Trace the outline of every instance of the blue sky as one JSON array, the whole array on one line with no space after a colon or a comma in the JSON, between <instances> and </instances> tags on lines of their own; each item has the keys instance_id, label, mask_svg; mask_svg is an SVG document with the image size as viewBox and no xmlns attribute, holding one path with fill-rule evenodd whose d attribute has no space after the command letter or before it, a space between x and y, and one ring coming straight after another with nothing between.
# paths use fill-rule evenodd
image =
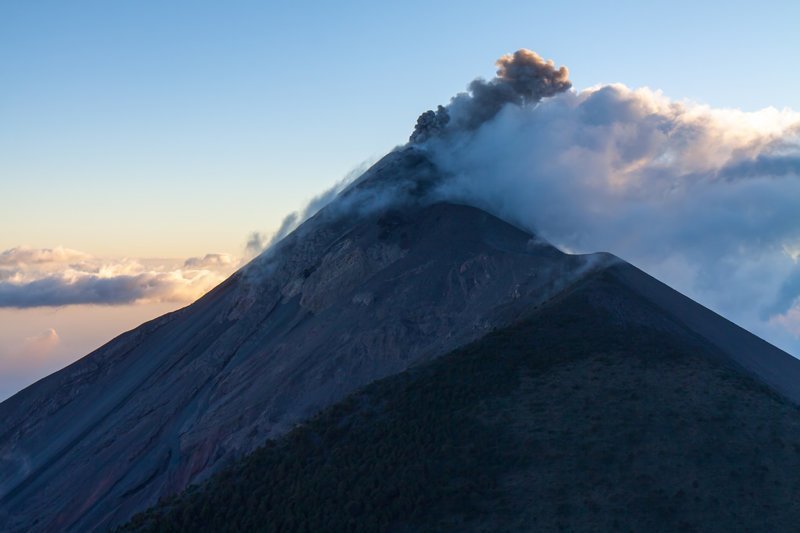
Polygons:
<instances>
[{"instance_id":1,"label":"blue sky","mask_svg":"<svg viewBox=\"0 0 800 533\"><path fill-rule=\"evenodd\" d=\"M357 165L405 141L419 112L446 100L477 75L492 76L494 60L501 54L525 46L569 67L577 89L609 81L660 89L673 98L689 98L715 106L753 110L768 106L800 108L797 65L799 6L793 2L674 3L527 2L461 3L407 1L402 3L344 2L3 2L0 13L0 179L8 203L0 214L0 247L62 245L98 254L182 257L210 252L238 253L249 231L272 231L283 215Z\"/></svg>"},{"instance_id":2,"label":"blue sky","mask_svg":"<svg viewBox=\"0 0 800 533\"><path fill-rule=\"evenodd\" d=\"M406 141L420 112L446 102L477 76L492 77L497 57L527 47L569 69L576 90L613 82L661 91L675 102L687 99L714 107L753 111L768 107L800 109L800 73L798 69L800 2L443 2L431 1L375 2L37 1L11 0L0 4L0 284L19 274L17 285L35 278L60 280L101 270L123 282L143 280L158 296L112 308L90 305L0 310L0 399L84 354L115 335L161 313L186 304L188 294L205 290L233 271L251 231L275 232L283 217L363 163ZM83 270L62 273L77 261Z\"/></svg>"}]
</instances>

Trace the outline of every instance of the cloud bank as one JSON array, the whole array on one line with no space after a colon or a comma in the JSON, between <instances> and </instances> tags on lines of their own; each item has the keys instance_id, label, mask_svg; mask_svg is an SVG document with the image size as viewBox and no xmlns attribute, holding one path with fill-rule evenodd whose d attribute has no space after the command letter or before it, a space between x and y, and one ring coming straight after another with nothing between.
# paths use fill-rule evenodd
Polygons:
<instances>
[{"instance_id":1,"label":"cloud bank","mask_svg":"<svg viewBox=\"0 0 800 533\"><path fill-rule=\"evenodd\" d=\"M650 89L631 89L623 85L604 85L577 92L562 92L540 101L511 102L475 129L462 128L429 138L420 144L447 177L437 192L437 198L474 205L528 229L565 250L577 252L608 251L622 257L706 305L800 356L800 195L800 113L771 108L751 113L676 101Z\"/></svg>"},{"instance_id":2,"label":"cloud bank","mask_svg":"<svg viewBox=\"0 0 800 533\"><path fill-rule=\"evenodd\" d=\"M180 265L165 261L120 259L116 260L97 258L85 253L64 248L42 249L18 247L0 253L0 308L52 307L81 304L110 305L161 302L191 302L225 279L239 265L238 260L226 254L208 254L203 257L189 258Z\"/></svg>"},{"instance_id":3,"label":"cloud bank","mask_svg":"<svg viewBox=\"0 0 800 533\"><path fill-rule=\"evenodd\" d=\"M7 267L19 267L30 264L35 265L53 263L66 263L83 261L91 257L87 254L60 246L55 248L34 248L22 246L13 248L0 252L0 268Z\"/></svg>"}]
</instances>

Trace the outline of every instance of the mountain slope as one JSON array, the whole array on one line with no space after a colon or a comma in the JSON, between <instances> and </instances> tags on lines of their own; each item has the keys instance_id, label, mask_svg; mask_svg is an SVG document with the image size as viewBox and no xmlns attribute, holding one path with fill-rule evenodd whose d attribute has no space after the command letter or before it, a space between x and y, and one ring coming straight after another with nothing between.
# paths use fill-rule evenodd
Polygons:
<instances>
[{"instance_id":1,"label":"mountain slope","mask_svg":"<svg viewBox=\"0 0 800 533\"><path fill-rule=\"evenodd\" d=\"M647 325L669 334L690 335L713 348L726 365L737 365L792 400L800 401L800 362L608 254L568 256L523 231L473 207L430 202L428 194L442 178L423 150L412 147L390 153L329 204L271 249L193 305L150 322L115 339L88 356L0 403L0 531L101 530L117 525L166 496L203 481L217 471L369 383L430 361L496 330L522 323L543 303L565 294L587 277L603 271L651 307ZM635 324L640 311L627 300L616 300L611 293L603 296L606 312ZM584 332L578 326L564 337L578 343Z\"/></svg>"},{"instance_id":2,"label":"mountain slope","mask_svg":"<svg viewBox=\"0 0 800 533\"><path fill-rule=\"evenodd\" d=\"M419 151L409 150L389 155L342 195L342 200L321 211L268 253L191 306L155 320L120 337L76 363L20 392L0 405L0 529L16 531L66 529L84 531L116 524L165 496L201 480L231 460L251 450L367 383L436 357L524 316L531 307L551 296L610 258L569 256L531 239L530 235L474 208L446 204L424 205L415 200L436 177L435 171ZM388 187L408 195L409 201L381 211L358 211L358 201Z\"/></svg>"},{"instance_id":3,"label":"mountain slope","mask_svg":"<svg viewBox=\"0 0 800 533\"><path fill-rule=\"evenodd\" d=\"M779 531L794 530L799 519L800 417L796 406L764 385L725 352L686 326L686 317L667 311L651 297L658 283L628 265L620 264L590 275L516 325L489 334L478 341L426 365L373 384L223 472L208 483L133 520L126 531L326 531L341 530L456 531L487 530ZM677 296L664 287L659 297Z\"/></svg>"}]
</instances>

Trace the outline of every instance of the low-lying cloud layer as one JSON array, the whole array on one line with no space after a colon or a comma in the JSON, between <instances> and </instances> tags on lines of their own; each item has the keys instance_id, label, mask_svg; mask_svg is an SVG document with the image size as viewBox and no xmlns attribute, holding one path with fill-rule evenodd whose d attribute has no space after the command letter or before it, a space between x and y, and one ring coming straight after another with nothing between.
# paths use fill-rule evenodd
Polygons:
<instances>
[{"instance_id":1,"label":"low-lying cloud layer","mask_svg":"<svg viewBox=\"0 0 800 533\"><path fill-rule=\"evenodd\" d=\"M181 264L168 261L120 259L112 260L97 258L81 252L64 248L42 249L18 247L0 253L0 308L19 308L60 306L80 304L111 305L151 302L191 302L225 279L238 265L238 261L227 254L208 254L203 257L189 258Z\"/></svg>"},{"instance_id":2,"label":"low-lying cloud layer","mask_svg":"<svg viewBox=\"0 0 800 533\"><path fill-rule=\"evenodd\" d=\"M800 356L800 265L800 113L771 108L751 113L670 100L657 91L608 84L577 92L562 92L544 100L507 105L476 129L465 128L430 138L421 145L448 176L437 197L478 206L537 233L563 249L576 252L609 251L629 261L730 318Z\"/></svg>"},{"instance_id":3,"label":"low-lying cloud layer","mask_svg":"<svg viewBox=\"0 0 800 533\"><path fill-rule=\"evenodd\" d=\"M0 252L0 268L13 268L28 265L33 265L53 263L67 263L81 261L91 258L88 254L59 246L55 248L49 249L25 247L17 247Z\"/></svg>"}]
</instances>

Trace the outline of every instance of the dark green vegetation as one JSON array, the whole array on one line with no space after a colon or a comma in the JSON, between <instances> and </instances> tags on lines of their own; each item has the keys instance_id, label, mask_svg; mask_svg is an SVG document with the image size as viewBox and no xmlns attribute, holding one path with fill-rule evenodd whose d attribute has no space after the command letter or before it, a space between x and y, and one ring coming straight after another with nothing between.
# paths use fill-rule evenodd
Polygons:
<instances>
[{"instance_id":1,"label":"dark green vegetation","mask_svg":"<svg viewBox=\"0 0 800 533\"><path fill-rule=\"evenodd\" d=\"M427 365L375 383L277 441L271 442L204 484L135 517L123 530L144 531L249 531L634 530L638 531L711 530L794 530L800 522L800 417L797 408L727 362L721 354L620 284L607 271L583 281L575 289L535 311L527 321L501 331Z\"/></svg>"}]
</instances>

